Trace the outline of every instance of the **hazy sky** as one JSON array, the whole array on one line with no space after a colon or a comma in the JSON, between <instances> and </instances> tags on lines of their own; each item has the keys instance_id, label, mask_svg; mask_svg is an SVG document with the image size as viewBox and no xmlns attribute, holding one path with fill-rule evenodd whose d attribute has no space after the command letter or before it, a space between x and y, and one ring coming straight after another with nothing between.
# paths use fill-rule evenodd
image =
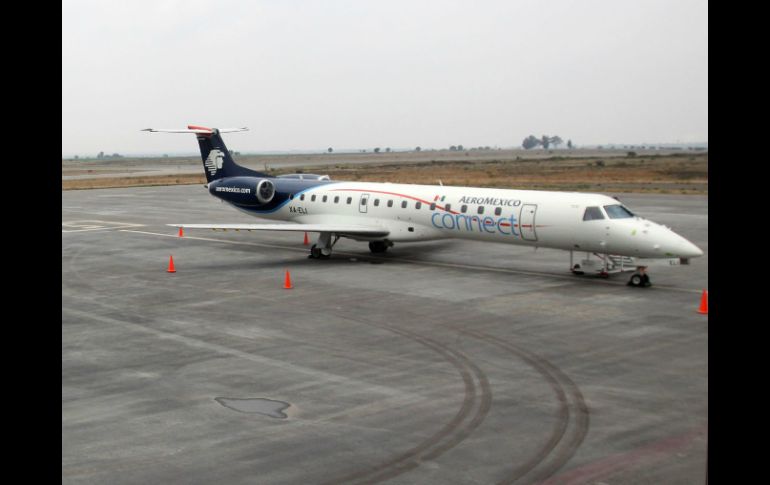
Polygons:
<instances>
[{"instance_id":1,"label":"hazy sky","mask_svg":"<svg viewBox=\"0 0 770 485\"><path fill-rule=\"evenodd\" d=\"M242 151L378 147L519 146L526 135L558 135L579 144L708 141L708 5L706 0L392 0L384 1L324 0L200 1L196 0L62 1L62 155L93 155L101 151L123 154L197 152L193 136L140 133L140 128L177 128L192 124L217 127L248 126L252 131L225 136L229 148Z\"/></svg>"}]
</instances>

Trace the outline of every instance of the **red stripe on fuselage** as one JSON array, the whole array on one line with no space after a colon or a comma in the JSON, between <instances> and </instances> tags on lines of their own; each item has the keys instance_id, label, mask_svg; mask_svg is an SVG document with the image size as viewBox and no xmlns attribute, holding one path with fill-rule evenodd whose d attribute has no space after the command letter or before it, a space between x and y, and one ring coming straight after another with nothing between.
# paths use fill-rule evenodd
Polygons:
<instances>
[{"instance_id":1,"label":"red stripe on fuselage","mask_svg":"<svg viewBox=\"0 0 770 485\"><path fill-rule=\"evenodd\" d=\"M421 202L429 205L433 203L426 200L411 196L403 194L396 193L384 191L373 190L351 189L332 189L332 191L354 191L366 193L378 193L397 196L406 198ZM436 208L446 211L452 214L459 214L458 212L450 210L448 211L443 207L436 205Z\"/></svg>"}]
</instances>

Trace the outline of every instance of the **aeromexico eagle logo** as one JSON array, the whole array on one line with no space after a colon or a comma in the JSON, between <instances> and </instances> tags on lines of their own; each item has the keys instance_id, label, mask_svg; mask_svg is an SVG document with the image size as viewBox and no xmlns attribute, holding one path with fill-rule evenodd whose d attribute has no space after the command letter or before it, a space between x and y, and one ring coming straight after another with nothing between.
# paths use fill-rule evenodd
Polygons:
<instances>
[{"instance_id":1,"label":"aeromexico eagle logo","mask_svg":"<svg viewBox=\"0 0 770 485\"><path fill-rule=\"evenodd\" d=\"M221 151L216 149L212 149L209 154L204 164L211 176L214 176L218 170L222 168L224 159L224 153Z\"/></svg>"}]
</instances>

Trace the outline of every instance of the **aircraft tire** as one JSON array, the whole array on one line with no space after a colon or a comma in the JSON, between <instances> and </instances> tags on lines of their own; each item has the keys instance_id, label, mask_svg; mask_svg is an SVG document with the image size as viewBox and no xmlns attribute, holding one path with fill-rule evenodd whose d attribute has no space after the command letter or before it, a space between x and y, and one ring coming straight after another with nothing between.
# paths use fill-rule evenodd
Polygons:
<instances>
[{"instance_id":1,"label":"aircraft tire","mask_svg":"<svg viewBox=\"0 0 770 485\"><path fill-rule=\"evenodd\" d=\"M571 270L574 275L584 275L584 272L579 268L581 268L579 264L575 264Z\"/></svg>"},{"instance_id":2,"label":"aircraft tire","mask_svg":"<svg viewBox=\"0 0 770 485\"><path fill-rule=\"evenodd\" d=\"M371 241L373 242L369 242L369 248L371 252L376 254L379 253L383 253L387 251L388 247L387 243L383 241Z\"/></svg>"},{"instance_id":3,"label":"aircraft tire","mask_svg":"<svg viewBox=\"0 0 770 485\"><path fill-rule=\"evenodd\" d=\"M321 249L317 247L317 245L313 244L310 250L310 257L316 259L318 259L322 257Z\"/></svg>"}]
</instances>

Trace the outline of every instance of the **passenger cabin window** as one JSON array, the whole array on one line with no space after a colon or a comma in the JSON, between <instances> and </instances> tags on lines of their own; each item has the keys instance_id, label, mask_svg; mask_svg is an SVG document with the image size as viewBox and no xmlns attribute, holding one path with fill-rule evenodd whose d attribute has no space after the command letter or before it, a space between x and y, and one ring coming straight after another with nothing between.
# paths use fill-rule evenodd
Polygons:
<instances>
[{"instance_id":1,"label":"passenger cabin window","mask_svg":"<svg viewBox=\"0 0 770 485\"><path fill-rule=\"evenodd\" d=\"M339 196L335 196L334 201L335 204L339 202Z\"/></svg>"},{"instance_id":2,"label":"passenger cabin window","mask_svg":"<svg viewBox=\"0 0 770 485\"><path fill-rule=\"evenodd\" d=\"M379 206L379 199L375 199L374 202L374 206L376 206L374 207Z\"/></svg>"},{"instance_id":3,"label":"passenger cabin window","mask_svg":"<svg viewBox=\"0 0 770 485\"><path fill-rule=\"evenodd\" d=\"M362 198L360 202L360 205L364 206L367 205L367 200L369 199L365 198Z\"/></svg>"},{"instance_id":4,"label":"passenger cabin window","mask_svg":"<svg viewBox=\"0 0 770 485\"><path fill-rule=\"evenodd\" d=\"M316 196L315 194L311 196L311 200L313 203L316 199Z\"/></svg>"},{"instance_id":5,"label":"passenger cabin window","mask_svg":"<svg viewBox=\"0 0 770 485\"><path fill-rule=\"evenodd\" d=\"M467 205L462 205L461 207L461 211L462 213L466 213L467 209Z\"/></svg>"},{"instance_id":6,"label":"passenger cabin window","mask_svg":"<svg viewBox=\"0 0 770 485\"><path fill-rule=\"evenodd\" d=\"M324 195L322 198L322 202L326 202L327 200L327 195Z\"/></svg>"},{"instance_id":7,"label":"passenger cabin window","mask_svg":"<svg viewBox=\"0 0 770 485\"><path fill-rule=\"evenodd\" d=\"M451 204L446 204L445 206L445 210L448 212L451 211Z\"/></svg>"},{"instance_id":8,"label":"passenger cabin window","mask_svg":"<svg viewBox=\"0 0 770 485\"><path fill-rule=\"evenodd\" d=\"M484 213L484 206L479 206L477 211L479 215Z\"/></svg>"},{"instance_id":9,"label":"passenger cabin window","mask_svg":"<svg viewBox=\"0 0 770 485\"><path fill-rule=\"evenodd\" d=\"M631 218L635 215L632 213L622 205L616 204L618 205L610 205L604 206L605 211L610 219L614 219Z\"/></svg>"},{"instance_id":10,"label":"passenger cabin window","mask_svg":"<svg viewBox=\"0 0 770 485\"><path fill-rule=\"evenodd\" d=\"M605 218L601 211L599 207L587 207L583 219L584 221L597 220L601 220Z\"/></svg>"},{"instance_id":11,"label":"passenger cabin window","mask_svg":"<svg viewBox=\"0 0 770 485\"><path fill-rule=\"evenodd\" d=\"M387 207L392 207L393 205L393 200L388 200L387 205Z\"/></svg>"},{"instance_id":12,"label":"passenger cabin window","mask_svg":"<svg viewBox=\"0 0 770 485\"><path fill-rule=\"evenodd\" d=\"M435 202L430 204L430 209L431 211L435 210L436 206L436 203Z\"/></svg>"},{"instance_id":13,"label":"passenger cabin window","mask_svg":"<svg viewBox=\"0 0 770 485\"><path fill-rule=\"evenodd\" d=\"M416 201L415 207L416 209L420 209L422 204L422 203L418 201L417 203Z\"/></svg>"},{"instance_id":14,"label":"passenger cabin window","mask_svg":"<svg viewBox=\"0 0 770 485\"><path fill-rule=\"evenodd\" d=\"M305 194L301 194L300 199L300 200L304 201L305 199Z\"/></svg>"},{"instance_id":15,"label":"passenger cabin window","mask_svg":"<svg viewBox=\"0 0 770 485\"><path fill-rule=\"evenodd\" d=\"M404 208L408 207L407 206L407 201L402 201L401 207Z\"/></svg>"},{"instance_id":16,"label":"passenger cabin window","mask_svg":"<svg viewBox=\"0 0 770 485\"><path fill-rule=\"evenodd\" d=\"M347 199L347 203L349 206L352 202L352 197L348 197Z\"/></svg>"},{"instance_id":17,"label":"passenger cabin window","mask_svg":"<svg viewBox=\"0 0 770 485\"><path fill-rule=\"evenodd\" d=\"M495 214L496 216L500 216L502 211L502 209L501 207L497 207L495 210Z\"/></svg>"}]
</instances>

